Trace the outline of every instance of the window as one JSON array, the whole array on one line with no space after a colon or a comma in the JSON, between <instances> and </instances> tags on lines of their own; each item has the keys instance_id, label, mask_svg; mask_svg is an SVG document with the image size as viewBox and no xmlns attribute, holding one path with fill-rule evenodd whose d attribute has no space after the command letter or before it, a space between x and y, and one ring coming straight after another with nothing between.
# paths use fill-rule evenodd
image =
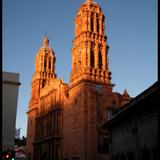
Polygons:
<instances>
[{"instance_id":1,"label":"window","mask_svg":"<svg viewBox=\"0 0 160 160\"><path fill-rule=\"evenodd\" d=\"M102 55L100 47L99 48L99 52L98 59L98 63L99 69L102 69Z\"/></svg>"},{"instance_id":2,"label":"window","mask_svg":"<svg viewBox=\"0 0 160 160\"><path fill-rule=\"evenodd\" d=\"M99 18L98 14L96 14L97 20L96 18L97 22L97 31L99 34Z\"/></svg>"},{"instance_id":3,"label":"window","mask_svg":"<svg viewBox=\"0 0 160 160\"><path fill-rule=\"evenodd\" d=\"M91 67L94 67L94 53L92 49L91 50L91 60L90 58L91 62Z\"/></svg>"},{"instance_id":4,"label":"window","mask_svg":"<svg viewBox=\"0 0 160 160\"><path fill-rule=\"evenodd\" d=\"M45 85L46 81L44 79L42 82L42 89Z\"/></svg>"},{"instance_id":5,"label":"window","mask_svg":"<svg viewBox=\"0 0 160 160\"><path fill-rule=\"evenodd\" d=\"M94 27L94 22L93 15L92 13L91 20L91 30L93 33Z\"/></svg>"},{"instance_id":6,"label":"window","mask_svg":"<svg viewBox=\"0 0 160 160\"><path fill-rule=\"evenodd\" d=\"M44 73L46 70L46 61L44 61Z\"/></svg>"},{"instance_id":7,"label":"window","mask_svg":"<svg viewBox=\"0 0 160 160\"><path fill-rule=\"evenodd\" d=\"M51 58L49 58L49 69L51 69Z\"/></svg>"}]
</instances>

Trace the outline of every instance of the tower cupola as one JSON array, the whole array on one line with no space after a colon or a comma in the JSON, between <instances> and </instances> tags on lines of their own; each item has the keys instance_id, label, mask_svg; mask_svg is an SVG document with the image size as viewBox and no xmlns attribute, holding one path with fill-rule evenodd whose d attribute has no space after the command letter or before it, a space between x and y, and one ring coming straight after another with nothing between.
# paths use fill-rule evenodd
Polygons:
<instances>
[{"instance_id":1,"label":"tower cupola","mask_svg":"<svg viewBox=\"0 0 160 160\"><path fill-rule=\"evenodd\" d=\"M49 40L47 36L45 36L43 40L43 45L39 50L36 57L35 62L35 73L41 73L42 76L43 74L43 78L51 78L55 76L55 59L56 61L55 55L53 49L49 47Z\"/></svg>"}]
</instances>

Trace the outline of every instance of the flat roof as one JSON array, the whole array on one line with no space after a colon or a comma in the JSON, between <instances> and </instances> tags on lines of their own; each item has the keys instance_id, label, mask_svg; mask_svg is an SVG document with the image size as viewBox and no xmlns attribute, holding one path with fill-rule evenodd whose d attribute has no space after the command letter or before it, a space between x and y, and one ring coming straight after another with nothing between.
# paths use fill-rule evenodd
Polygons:
<instances>
[{"instance_id":1,"label":"flat roof","mask_svg":"<svg viewBox=\"0 0 160 160\"><path fill-rule=\"evenodd\" d=\"M19 73L7 72L3 71L2 74L2 82L5 83L12 83L13 84L14 83L20 85L19 78L20 77Z\"/></svg>"}]
</instances>

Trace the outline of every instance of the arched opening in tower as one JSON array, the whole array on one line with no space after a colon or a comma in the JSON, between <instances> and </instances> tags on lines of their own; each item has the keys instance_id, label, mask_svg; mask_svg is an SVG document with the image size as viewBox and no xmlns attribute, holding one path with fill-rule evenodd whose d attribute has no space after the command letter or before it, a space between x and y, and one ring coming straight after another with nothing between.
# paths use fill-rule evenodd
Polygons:
<instances>
[{"instance_id":1,"label":"arched opening in tower","mask_svg":"<svg viewBox=\"0 0 160 160\"><path fill-rule=\"evenodd\" d=\"M91 61L91 66L93 69L94 65L94 53L92 49L91 50L91 59L90 57Z\"/></svg>"},{"instance_id":2,"label":"arched opening in tower","mask_svg":"<svg viewBox=\"0 0 160 160\"><path fill-rule=\"evenodd\" d=\"M46 59L44 62L44 72L46 72Z\"/></svg>"},{"instance_id":3,"label":"arched opening in tower","mask_svg":"<svg viewBox=\"0 0 160 160\"><path fill-rule=\"evenodd\" d=\"M91 20L91 30L93 33L94 29L94 20L93 15L92 13Z\"/></svg>"},{"instance_id":4,"label":"arched opening in tower","mask_svg":"<svg viewBox=\"0 0 160 160\"><path fill-rule=\"evenodd\" d=\"M99 17L97 12L96 17L97 27L97 31L99 34Z\"/></svg>"},{"instance_id":5,"label":"arched opening in tower","mask_svg":"<svg viewBox=\"0 0 160 160\"><path fill-rule=\"evenodd\" d=\"M99 64L98 62L99 69L102 69L102 54L100 48L99 50L98 60Z\"/></svg>"},{"instance_id":6,"label":"arched opening in tower","mask_svg":"<svg viewBox=\"0 0 160 160\"><path fill-rule=\"evenodd\" d=\"M51 68L51 57L49 57L49 71Z\"/></svg>"}]
</instances>

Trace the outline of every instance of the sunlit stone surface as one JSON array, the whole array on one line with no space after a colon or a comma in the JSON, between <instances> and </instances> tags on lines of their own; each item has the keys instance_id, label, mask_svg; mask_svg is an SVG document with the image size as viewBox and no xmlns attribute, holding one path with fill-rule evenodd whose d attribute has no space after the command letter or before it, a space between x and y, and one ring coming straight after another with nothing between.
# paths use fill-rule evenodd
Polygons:
<instances>
[{"instance_id":1,"label":"sunlit stone surface","mask_svg":"<svg viewBox=\"0 0 160 160\"><path fill-rule=\"evenodd\" d=\"M76 160L102 160L110 157L103 147L103 141L107 136L107 130L99 127L102 122L107 120L108 117L107 112L107 108L112 106L114 104L120 107L131 99L126 90L123 95L117 93L113 93L112 89L114 85L111 82L111 73L109 69L109 64L107 38L105 34L104 20L105 20L103 13L99 5L95 2L91 0L86 0L79 8L75 17L75 36L73 41L72 56L72 66L69 85L67 84L57 77L55 73L55 64L56 58L53 49L49 47L49 41L48 37L44 37L42 49L41 47L36 55L35 64L35 70L31 84L31 96L29 104L28 117L27 144L27 153L29 157L35 160L45 159L48 160L61 160L59 159L67 160L71 159Z\"/></svg>"}]
</instances>

